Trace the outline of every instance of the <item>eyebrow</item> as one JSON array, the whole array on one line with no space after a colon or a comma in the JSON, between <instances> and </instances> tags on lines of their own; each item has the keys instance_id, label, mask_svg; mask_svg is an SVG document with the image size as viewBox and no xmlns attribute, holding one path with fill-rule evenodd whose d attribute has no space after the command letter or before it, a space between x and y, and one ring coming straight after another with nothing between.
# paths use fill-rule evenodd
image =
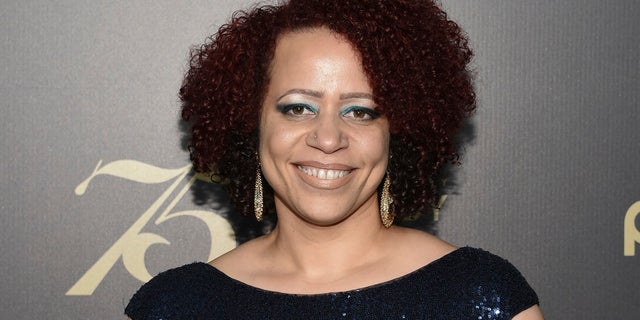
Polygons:
<instances>
[{"instance_id":1,"label":"eyebrow","mask_svg":"<svg viewBox=\"0 0 640 320\"><path fill-rule=\"evenodd\" d=\"M290 94L299 94L311 96L316 98L320 98L323 96L323 92L315 90L307 89L291 89L286 92L276 100L279 100L286 96ZM367 99L374 100L373 95L369 93L361 92L352 92L350 93L345 93L341 94L339 98L342 100L349 99L357 98L362 99Z\"/></svg>"},{"instance_id":2,"label":"eyebrow","mask_svg":"<svg viewBox=\"0 0 640 320\"><path fill-rule=\"evenodd\" d=\"M357 98L374 100L373 95L368 93L360 92L354 92L352 93L348 93L342 94L340 95L340 99L345 100L343 99L348 99Z\"/></svg>"}]
</instances>

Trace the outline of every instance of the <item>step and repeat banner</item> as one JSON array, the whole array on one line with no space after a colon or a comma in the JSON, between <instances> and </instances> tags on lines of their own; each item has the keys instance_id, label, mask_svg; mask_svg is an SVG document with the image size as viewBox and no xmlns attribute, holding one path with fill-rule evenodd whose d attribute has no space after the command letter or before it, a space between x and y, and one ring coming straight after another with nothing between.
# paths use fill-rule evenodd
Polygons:
<instances>
[{"instance_id":1,"label":"step and repeat banner","mask_svg":"<svg viewBox=\"0 0 640 320\"><path fill-rule=\"evenodd\" d=\"M252 1L191 0L187 1L35 1L5 1L0 6L0 86L2 113L0 218L2 260L0 309L6 319L121 319L128 299L142 283L162 270L195 261L208 261L261 231L262 225L233 215L219 186L193 174L184 145L184 125L180 122L177 94L192 46L200 44L237 9L248 7ZM468 129L469 142L463 149L462 163L452 180L455 186L443 199L436 233L453 244L481 247L507 258L521 270L539 295L547 319L640 319L640 19L640 1L537 1L443 0L442 6L466 30L476 54L473 64L477 81L479 108Z\"/></svg>"}]
</instances>

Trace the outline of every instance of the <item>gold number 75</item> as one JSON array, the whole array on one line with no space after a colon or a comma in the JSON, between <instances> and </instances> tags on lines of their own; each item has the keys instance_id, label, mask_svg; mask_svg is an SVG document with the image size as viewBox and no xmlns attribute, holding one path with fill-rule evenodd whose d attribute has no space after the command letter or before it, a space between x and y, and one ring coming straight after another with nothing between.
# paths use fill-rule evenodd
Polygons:
<instances>
[{"instance_id":1,"label":"gold number 75","mask_svg":"<svg viewBox=\"0 0 640 320\"><path fill-rule=\"evenodd\" d=\"M154 224L158 225L168 220L180 217L192 217L198 219L204 223L208 229L211 241L209 256L209 261L236 246L232 228L225 219L210 211L194 210L175 212L170 212L198 178L195 174L172 199L168 199L191 170L191 165L176 169L169 169L161 168L134 160L119 160L101 166L103 161L99 161L92 174L75 188L75 193L80 196L84 194L91 181L97 176L104 175L122 178L146 184L153 184L162 183L173 179L173 183L149 207L77 281L66 293L66 295L91 295L113 267L121 256L125 267L133 277L144 282L152 278L145 265L145 252L152 244L171 244L168 240L158 234L141 231L156 215ZM161 207L167 200L171 200L164 210L160 212Z\"/></svg>"}]
</instances>

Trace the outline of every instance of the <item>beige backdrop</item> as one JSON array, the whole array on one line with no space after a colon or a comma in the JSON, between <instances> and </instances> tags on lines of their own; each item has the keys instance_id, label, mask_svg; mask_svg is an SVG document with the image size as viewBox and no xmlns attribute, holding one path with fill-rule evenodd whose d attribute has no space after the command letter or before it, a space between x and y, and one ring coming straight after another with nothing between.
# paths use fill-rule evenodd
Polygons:
<instances>
[{"instance_id":1,"label":"beige backdrop","mask_svg":"<svg viewBox=\"0 0 640 320\"><path fill-rule=\"evenodd\" d=\"M119 319L131 294L152 274L195 260L205 261L235 245L235 236L244 237L257 227L228 215L217 188L189 175L188 154L184 151L176 97L190 46L200 43L237 9L250 1L136 1L12 1L0 3L0 92L2 96L1 185L2 264L0 309L5 319ZM438 235L454 244L481 247L503 256L518 266L538 293L547 319L634 319L640 317L640 202L640 18L640 1L543 1L443 0L451 16L465 28L475 49L479 110L472 124L474 138L464 151L463 164L456 177L457 187L449 193L440 214Z\"/></svg>"}]
</instances>

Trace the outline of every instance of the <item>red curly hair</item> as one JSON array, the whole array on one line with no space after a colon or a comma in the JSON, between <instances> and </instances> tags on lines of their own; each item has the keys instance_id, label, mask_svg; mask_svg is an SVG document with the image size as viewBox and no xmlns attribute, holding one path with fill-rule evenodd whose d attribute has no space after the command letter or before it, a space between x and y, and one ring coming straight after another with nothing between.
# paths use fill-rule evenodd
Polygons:
<instances>
[{"instance_id":1,"label":"red curly hair","mask_svg":"<svg viewBox=\"0 0 640 320\"><path fill-rule=\"evenodd\" d=\"M277 6L266 5L235 13L229 23L224 25L199 48L193 50L189 68L179 95L183 103L182 118L192 123L192 134L189 148L196 172L213 172L228 179L227 190L238 212L245 214L253 213L253 189L257 165L258 127L262 100L269 84L269 67L278 37L287 32L323 26L344 37L359 52L364 70L369 79L377 105L389 121L391 138L389 168L396 217L432 216L432 209L437 202L443 168L449 163L457 162L458 134L466 120L475 108L475 94L468 66L472 54L462 30L431 0L292 0ZM265 212L275 212L272 190L265 189Z\"/></svg>"}]
</instances>

